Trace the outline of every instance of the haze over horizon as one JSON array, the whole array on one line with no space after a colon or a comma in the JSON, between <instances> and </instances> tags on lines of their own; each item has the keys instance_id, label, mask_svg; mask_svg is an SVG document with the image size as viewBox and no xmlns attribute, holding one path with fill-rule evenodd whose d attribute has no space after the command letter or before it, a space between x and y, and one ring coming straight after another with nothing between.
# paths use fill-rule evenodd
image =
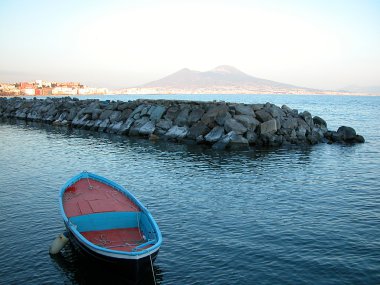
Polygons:
<instances>
[{"instance_id":1,"label":"haze over horizon","mask_svg":"<svg viewBox=\"0 0 380 285\"><path fill-rule=\"evenodd\" d=\"M76 81L97 87L120 88L136 86L159 79L183 68L205 71L221 65L231 65L252 76L304 87L322 89L340 89L346 86L380 86L380 2L375 0L288 1L249 1L245 0L227 1L176 1L172 0L156 1L73 1L15 1L5 0L0 2L0 83L40 79L55 81Z\"/></svg>"}]
</instances>

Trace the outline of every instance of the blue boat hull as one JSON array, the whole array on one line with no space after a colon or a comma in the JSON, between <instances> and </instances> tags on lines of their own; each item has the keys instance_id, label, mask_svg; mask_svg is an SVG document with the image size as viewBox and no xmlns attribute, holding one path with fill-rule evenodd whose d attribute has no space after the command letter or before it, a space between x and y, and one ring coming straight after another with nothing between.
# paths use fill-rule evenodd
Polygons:
<instances>
[{"instance_id":1,"label":"blue boat hull","mask_svg":"<svg viewBox=\"0 0 380 285\"><path fill-rule=\"evenodd\" d=\"M68 231L68 236L73 246L78 252L94 261L109 265L122 267L131 271L139 272L147 268L151 268L158 254L160 246L162 242L162 235L156 223L148 210L128 191L121 186L112 181L97 175L86 172L84 172L72 178L61 188L59 197L62 216L66 227ZM112 246L102 246L91 237L89 233L100 234L102 240L102 235L112 236L109 231L122 229L123 227L129 230L123 232L124 239L122 245L117 245L118 249L114 250ZM142 238L142 242L133 248L129 242L128 238L133 242L133 229L138 229L139 239ZM83 207L82 201L86 203L87 207ZM116 243L119 241L114 239L110 241ZM113 208L107 208L110 204ZM66 216L66 210L70 213ZM92 204L88 203L89 200Z\"/></svg>"},{"instance_id":2,"label":"blue boat hull","mask_svg":"<svg viewBox=\"0 0 380 285\"><path fill-rule=\"evenodd\" d=\"M148 269L150 269L158 254L159 250L155 251L150 255L137 259L124 259L111 257L104 255L98 253L92 250L80 242L70 230L66 225L68 232L68 236L72 245L78 253L84 256L94 262L98 262L108 266L117 267L133 272L139 273L140 272L144 272Z\"/></svg>"}]
</instances>

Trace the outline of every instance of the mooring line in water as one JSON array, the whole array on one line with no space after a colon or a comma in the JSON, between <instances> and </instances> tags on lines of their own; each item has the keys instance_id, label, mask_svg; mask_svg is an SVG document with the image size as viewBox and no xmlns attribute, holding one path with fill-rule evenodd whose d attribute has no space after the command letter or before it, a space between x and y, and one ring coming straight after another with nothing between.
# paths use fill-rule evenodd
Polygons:
<instances>
[{"instance_id":1,"label":"mooring line in water","mask_svg":"<svg viewBox=\"0 0 380 285\"><path fill-rule=\"evenodd\" d=\"M156 281L154 271L152 260L151 255L149 255L150 259L151 266L152 272L154 283L156 285Z\"/></svg>"}]
</instances>

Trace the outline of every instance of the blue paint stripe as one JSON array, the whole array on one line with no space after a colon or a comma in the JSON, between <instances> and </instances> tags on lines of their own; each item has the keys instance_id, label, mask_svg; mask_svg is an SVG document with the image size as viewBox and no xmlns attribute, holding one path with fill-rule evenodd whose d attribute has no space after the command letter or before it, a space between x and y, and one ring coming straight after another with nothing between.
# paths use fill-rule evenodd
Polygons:
<instances>
[{"instance_id":1,"label":"blue paint stripe","mask_svg":"<svg viewBox=\"0 0 380 285\"><path fill-rule=\"evenodd\" d=\"M138 219L140 219L140 212L105 212L103 213L97 213L85 215L77 216L69 218L70 223L75 226L79 232L95 231L102 230L106 230L124 228L134 228L138 226Z\"/></svg>"}]
</instances>

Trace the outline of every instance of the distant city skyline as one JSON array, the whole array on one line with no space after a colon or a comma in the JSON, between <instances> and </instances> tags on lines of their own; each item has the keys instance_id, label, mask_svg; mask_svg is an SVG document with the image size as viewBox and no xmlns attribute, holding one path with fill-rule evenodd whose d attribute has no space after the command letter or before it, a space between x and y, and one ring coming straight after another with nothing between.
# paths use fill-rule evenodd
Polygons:
<instances>
[{"instance_id":1,"label":"distant city skyline","mask_svg":"<svg viewBox=\"0 0 380 285\"><path fill-rule=\"evenodd\" d=\"M2 0L0 4L0 82L17 82L39 79L53 81L79 81L84 84L98 87L121 88L136 86L161 78L183 68L205 71L220 65L231 65L253 76L304 87L323 89L339 89L348 86L380 86L380 1L372 0L290 1L256 1L252 0L188 1L173 0L155 1L151 0L131 1L114 0L106 1L50 1Z\"/></svg>"}]
</instances>

